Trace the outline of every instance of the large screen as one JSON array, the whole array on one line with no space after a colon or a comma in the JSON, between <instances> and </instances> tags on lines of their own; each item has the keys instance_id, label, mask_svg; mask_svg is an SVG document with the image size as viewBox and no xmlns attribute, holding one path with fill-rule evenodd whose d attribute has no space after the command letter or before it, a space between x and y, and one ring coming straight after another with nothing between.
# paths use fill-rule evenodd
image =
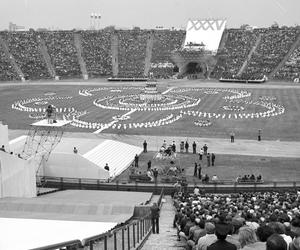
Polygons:
<instances>
[{"instance_id":1,"label":"large screen","mask_svg":"<svg viewBox=\"0 0 300 250\"><path fill-rule=\"evenodd\" d=\"M204 20L189 20L187 25L186 32L186 37L184 45L185 48L202 47L206 50L216 53L218 49L222 36L224 30L226 26L226 19L206 19Z\"/></svg>"}]
</instances>

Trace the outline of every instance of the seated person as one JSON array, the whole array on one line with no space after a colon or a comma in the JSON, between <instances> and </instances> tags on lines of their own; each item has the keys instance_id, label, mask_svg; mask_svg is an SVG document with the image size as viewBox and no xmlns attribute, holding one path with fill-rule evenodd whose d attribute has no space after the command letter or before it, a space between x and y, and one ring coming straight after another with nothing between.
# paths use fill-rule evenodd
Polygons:
<instances>
[{"instance_id":1,"label":"seated person","mask_svg":"<svg viewBox=\"0 0 300 250\"><path fill-rule=\"evenodd\" d=\"M257 177L257 181L260 182L262 181L262 175L260 173Z\"/></svg>"},{"instance_id":2,"label":"seated person","mask_svg":"<svg viewBox=\"0 0 300 250\"><path fill-rule=\"evenodd\" d=\"M209 176L206 174L202 180L202 182L207 183L209 182Z\"/></svg>"},{"instance_id":3,"label":"seated person","mask_svg":"<svg viewBox=\"0 0 300 250\"><path fill-rule=\"evenodd\" d=\"M252 174L249 179L252 181L255 181L255 178L254 174Z\"/></svg>"},{"instance_id":4,"label":"seated person","mask_svg":"<svg viewBox=\"0 0 300 250\"><path fill-rule=\"evenodd\" d=\"M212 181L215 182L217 182L219 180L217 176L218 175L213 175L212 177Z\"/></svg>"}]
</instances>

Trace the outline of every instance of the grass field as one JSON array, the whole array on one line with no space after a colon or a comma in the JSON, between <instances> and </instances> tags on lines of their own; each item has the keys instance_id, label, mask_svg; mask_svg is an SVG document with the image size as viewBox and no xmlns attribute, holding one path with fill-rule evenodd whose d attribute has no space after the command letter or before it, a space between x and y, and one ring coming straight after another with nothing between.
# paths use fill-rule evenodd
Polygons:
<instances>
[{"instance_id":1,"label":"grass field","mask_svg":"<svg viewBox=\"0 0 300 250\"><path fill-rule=\"evenodd\" d=\"M230 180L234 181L239 175L242 176L250 174L257 176L260 174L263 176L264 181L299 181L300 177L300 172L298 168L300 164L300 158L285 158L267 157L227 155L216 155L215 167L208 167L205 157L200 162L198 155L179 153L178 152L176 160L174 160L176 166L179 166L184 169L184 175L189 183L202 183L199 179L193 176L194 172L194 163L201 164L202 170L202 174L208 174L211 178L215 173L219 178L221 180ZM155 159L156 152L147 152L149 153L139 155L139 168L135 169L143 174L147 173L147 163L150 159L152 163L152 169L156 167L159 171L158 181L161 181L162 177L165 177L164 170L171 166L170 160L159 160ZM129 176L131 172L131 167L118 176L116 180L126 182L129 180Z\"/></svg>"},{"instance_id":2,"label":"grass field","mask_svg":"<svg viewBox=\"0 0 300 250\"><path fill-rule=\"evenodd\" d=\"M140 123L153 122L168 116L169 114L180 115L180 112L187 111L227 114L225 119L212 117L208 119L213 123L208 127L203 127L195 126L194 122L198 120L205 120L209 117L197 117L185 114L178 120L172 123L157 127L137 128L125 129L122 127L119 129L111 127L102 131L106 133L151 135L190 136L205 137L228 138L229 132L234 131L237 137L247 139L256 139L258 129L262 130L263 138L269 140L283 140L300 141L300 89L262 88L246 89L252 96L241 99L249 102L233 103L229 103L224 100L224 96L233 96L233 93L219 91L213 94L206 94L205 91L210 89L187 89L178 87L174 90L182 90L185 92L177 93L170 91L168 94L176 95L181 94L196 99L201 98L200 104L193 107L174 110L156 111L136 111L131 114L129 119L125 121L119 121L115 124L132 123ZM142 90L143 84L140 89L128 89L124 88L119 92L113 91L118 87L112 87L112 89L95 91L92 96L83 96L79 95L79 90L93 88L94 86L44 85L21 85L19 86L2 86L0 90L0 119L4 124L8 124L10 129L28 129L29 125L35 121L28 116L35 112L25 112L12 109L12 104L18 101L37 97L46 98L50 96L44 95L52 91L58 96L69 96L73 98L69 99L57 100L49 100L44 104L37 104L33 102L26 104L26 107L37 108L45 107L49 104L54 104L57 108L73 107L80 112L87 112L78 119L88 122L110 123L113 116L122 115L129 111L119 110L103 109L93 105L93 100L109 96L117 97L121 95L139 94ZM263 112L268 110L260 105L254 105L253 102L258 101L261 96L266 96L274 99L272 103L279 104L285 108L285 112L276 116L253 118L234 118L234 114L245 113L249 114ZM66 130L76 132L94 132L96 129L81 128L70 126ZM241 106L244 110L240 111L233 111L223 110L225 105ZM159 90L164 91L169 88L163 85ZM230 113L232 118L228 118Z\"/></svg>"}]
</instances>

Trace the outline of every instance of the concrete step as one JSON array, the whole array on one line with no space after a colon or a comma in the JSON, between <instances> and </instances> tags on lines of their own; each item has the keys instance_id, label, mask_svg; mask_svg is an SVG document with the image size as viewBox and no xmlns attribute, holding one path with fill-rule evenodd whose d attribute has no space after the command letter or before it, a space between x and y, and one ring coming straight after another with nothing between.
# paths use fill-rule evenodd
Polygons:
<instances>
[{"instance_id":1,"label":"concrete step","mask_svg":"<svg viewBox=\"0 0 300 250\"><path fill-rule=\"evenodd\" d=\"M159 234L151 234L148 239L145 243L142 248L142 250L162 250L181 249L185 249L185 244L177 240L177 232L176 228L173 228L173 220L175 213L175 209L173 206L173 202L171 197L170 196L166 196L164 197L165 201L161 208L160 217Z\"/></svg>"}]
</instances>

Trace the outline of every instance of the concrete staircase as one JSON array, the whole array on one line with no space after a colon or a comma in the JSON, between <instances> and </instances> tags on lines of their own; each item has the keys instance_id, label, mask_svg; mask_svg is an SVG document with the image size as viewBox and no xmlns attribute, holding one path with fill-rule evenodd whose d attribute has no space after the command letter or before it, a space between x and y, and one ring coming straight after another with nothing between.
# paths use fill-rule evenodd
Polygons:
<instances>
[{"instance_id":1,"label":"concrete staircase","mask_svg":"<svg viewBox=\"0 0 300 250\"><path fill-rule=\"evenodd\" d=\"M291 55L298 46L300 46L300 34L299 34L296 40L292 45L290 49L283 59L281 61L276 67L269 75L268 78L270 79L274 78L275 74L284 66L285 62L289 59Z\"/></svg>"},{"instance_id":2,"label":"concrete staircase","mask_svg":"<svg viewBox=\"0 0 300 250\"><path fill-rule=\"evenodd\" d=\"M181 250L185 249L185 244L177 240L177 229L173 227L173 220L175 213L175 209L173 205L172 199L170 196L166 196L163 198L167 201L162 204L160 215L159 228L159 234L151 234L147 240L144 244L141 249L144 250L174 250L178 249Z\"/></svg>"},{"instance_id":3,"label":"concrete staircase","mask_svg":"<svg viewBox=\"0 0 300 250\"><path fill-rule=\"evenodd\" d=\"M6 56L9 60L15 71L22 81L25 81L24 75L22 71L18 65L17 64L13 56L10 52L8 46L5 41L5 39L4 41L0 35L0 47L1 45Z\"/></svg>"},{"instance_id":4,"label":"concrete staircase","mask_svg":"<svg viewBox=\"0 0 300 250\"><path fill-rule=\"evenodd\" d=\"M75 33L74 36L74 43L76 48L78 60L80 67L83 79L86 80L88 80L88 73L87 71L85 62L82 55L82 50L81 37L79 33Z\"/></svg>"},{"instance_id":5,"label":"concrete staircase","mask_svg":"<svg viewBox=\"0 0 300 250\"><path fill-rule=\"evenodd\" d=\"M111 177L115 176L119 174L127 168L133 161L136 154L141 154L143 149L140 147L132 146L132 145L111 140L106 140L82 156L91 162L103 168L107 162L110 168L110 173Z\"/></svg>"},{"instance_id":6,"label":"concrete staircase","mask_svg":"<svg viewBox=\"0 0 300 250\"><path fill-rule=\"evenodd\" d=\"M112 71L113 77L117 77L119 72L118 51L119 42L118 40L118 36L115 32L115 34L113 34L111 39L112 39L111 43L112 59Z\"/></svg>"},{"instance_id":7,"label":"concrete staircase","mask_svg":"<svg viewBox=\"0 0 300 250\"><path fill-rule=\"evenodd\" d=\"M262 36L260 33L259 36L258 36L256 41L254 45L250 51L248 55L246 60L245 60L238 73L237 76L241 76L246 69L252 57L252 56L256 50L261 41Z\"/></svg>"},{"instance_id":8,"label":"concrete staircase","mask_svg":"<svg viewBox=\"0 0 300 250\"><path fill-rule=\"evenodd\" d=\"M149 36L148 40L147 41L146 51L145 64L144 75L147 76L148 76L151 64L152 52L154 40L154 33L151 33Z\"/></svg>"},{"instance_id":9,"label":"concrete staircase","mask_svg":"<svg viewBox=\"0 0 300 250\"><path fill-rule=\"evenodd\" d=\"M47 47L44 40L41 37L37 39L38 41L38 48L40 52L42 55L47 67L49 73L52 78L55 79L56 75L55 69L52 64L51 59L48 52Z\"/></svg>"}]
</instances>

